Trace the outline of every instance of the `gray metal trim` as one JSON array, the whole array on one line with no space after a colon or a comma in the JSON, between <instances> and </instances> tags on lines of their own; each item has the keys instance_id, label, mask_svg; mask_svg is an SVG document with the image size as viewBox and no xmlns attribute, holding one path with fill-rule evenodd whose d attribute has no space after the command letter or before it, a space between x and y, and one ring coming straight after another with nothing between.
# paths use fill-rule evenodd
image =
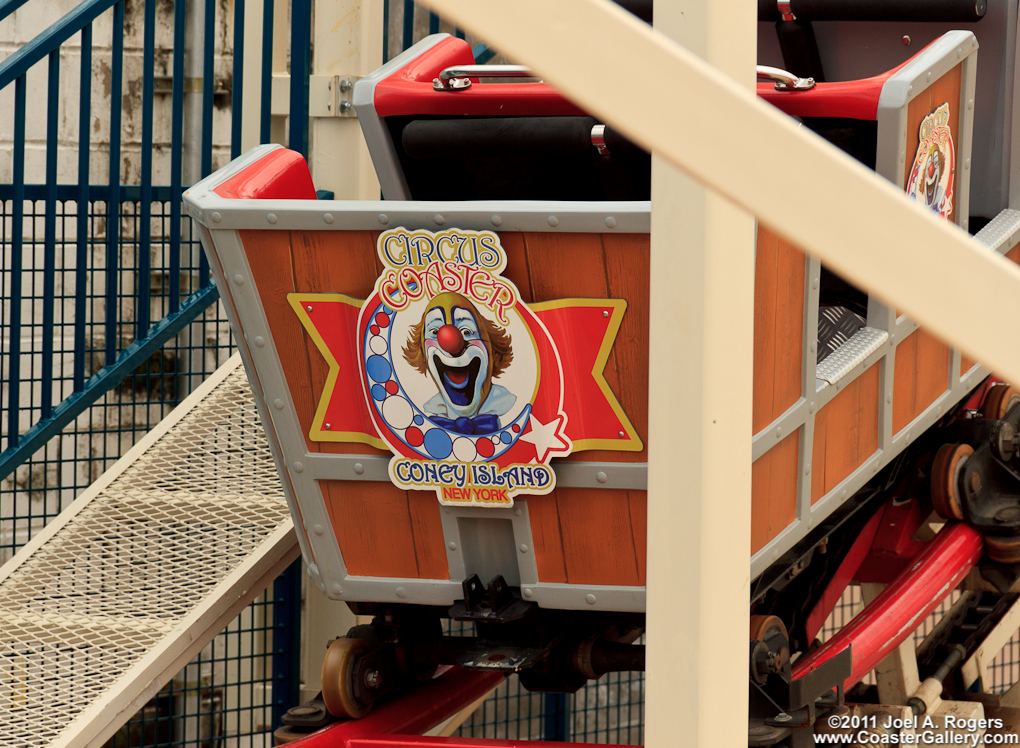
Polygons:
<instances>
[{"instance_id":1,"label":"gray metal trim","mask_svg":"<svg viewBox=\"0 0 1020 748\"><path fill-rule=\"evenodd\" d=\"M189 216L211 229L324 230L383 230L400 226L410 229L427 229L435 231L452 226L465 229L501 231L608 233L649 233L651 204L647 201L637 202L466 201L462 202L390 201L232 200L220 197L209 190L222 180L207 185L204 181L183 198Z\"/></svg>"},{"instance_id":2,"label":"gray metal trim","mask_svg":"<svg viewBox=\"0 0 1020 748\"><path fill-rule=\"evenodd\" d=\"M974 236L974 239L983 244L992 250L1004 255L1020 242L1020 211L1012 209L1004 209Z\"/></svg>"},{"instance_id":3,"label":"gray metal trim","mask_svg":"<svg viewBox=\"0 0 1020 748\"><path fill-rule=\"evenodd\" d=\"M794 431L800 428L809 418L809 399L802 396L784 413L767 427L762 429L752 437L752 462L756 461Z\"/></svg>"},{"instance_id":4,"label":"gray metal trim","mask_svg":"<svg viewBox=\"0 0 1020 748\"><path fill-rule=\"evenodd\" d=\"M889 336L887 332L866 326L861 329L817 366L817 379L822 380L831 385L837 384L840 380L849 375L854 368L859 366L886 344Z\"/></svg>"},{"instance_id":5,"label":"gray metal trim","mask_svg":"<svg viewBox=\"0 0 1020 748\"><path fill-rule=\"evenodd\" d=\"M558 486L575 488L643 490L647 489L647 463L633 463L600 461L594 462L553 460L552 465ZM322 453L311 453L305 452L301 458L303 472L313 480L350 480L390 482L388 467L390 456ZM494 509L481 509L485 512L501 511Z\"/></svg>"},{"instance_id":6,"label":"gray metal trim","mask_svg":"<svg viewBox=\"0 0 1020 748\"><path fill-rule=\"evenodd\" d=\"M378 83L399 70L426 51L451 35L442 33L426 37L356 83L352 95L352 102L374 165L383 195L388 200L410 200L411 196L390 133L383 120L377 113L374 104L375 89Z\"/></svg>"}]
</instances>

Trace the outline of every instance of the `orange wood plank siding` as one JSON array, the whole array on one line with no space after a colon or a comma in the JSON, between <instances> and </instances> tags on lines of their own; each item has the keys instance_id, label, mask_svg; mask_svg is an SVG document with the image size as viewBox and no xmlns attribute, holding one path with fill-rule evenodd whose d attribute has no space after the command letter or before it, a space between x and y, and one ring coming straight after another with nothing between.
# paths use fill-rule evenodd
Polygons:
<instances>
[{"instance_id":1,"label":"orange wood plank siding","mask_svg":"<svg viewBox=\"0 0 1020 748\"><path fill-rule=\"evenodd\" d=\"M800 430L788 436L752 464L752 527L751 554L757 552L795 520L799 477L799 452Z\"/></svg>"},{"instance_id":2,"label":"orange wood plank siding","mask_svg":"<svg viewBox=\"0 0 1020 748\"><path fill-rule=\"evenodd\" d=\"M893 403L893 433L897 434L905 428L943 393L948 389L950 350L948 346L922 329L918 329L896 347L895 359Z\"/></svg>"},{"instance_id":3,"label":"orange wood plank siding","mask_svg":"<svg viewBox=\"0 0 1020 748\"><path fill-rule=\"evenodd\" d=\"M781 415L800 398L802 390L801 367L803 352L805 257L801 251L763 225L759 223L755 264L754 344L752 433L758 433Z\"/></svg>"},{"instance_id":4,"label":"orange wood plank siding","mask_svg":"<svg viewBox=\"0 0 1020 748\"><path fill-rule=\"evenodd\" d=\"M566 298L623 298L629 304L605 370L605 377L646 446L643 452L584 451L565 458L574 461L642 462L647 460L647 421L649 240L647 235L575 234L518 234L506 232L499 235L509 260L504 275L514 281L526 303ZM543 582L582 584L644 585L646 557L646 492L557 488L552 494L527 499L539 578Z\"/></svg>"},{"instance_id":5,"label":"orange wood plank siding","mask_svg":"<svg viewBox=\"0 0 1020 748\"><path fill-rule=\"evenodd\" d=\"M875 363L859 377L849 384L821 409L816 416L812 449L812 504L830 491L875 453L878 448L879 373L880 363Z\"/></svg>"},{"instance_id":6,"label":"orange wood plank siding","mask_svg":"<svg viewBox=\"0 0 1020 748\"><path fill-rule=\"evenodd\" d=\"M449 574L445 553L438 503L431 492L397 492L391 484L374 481L321 481L320 485L325 495L331 521L349 574L363 576L448 579Z\"/></svg>"}]
</instances>

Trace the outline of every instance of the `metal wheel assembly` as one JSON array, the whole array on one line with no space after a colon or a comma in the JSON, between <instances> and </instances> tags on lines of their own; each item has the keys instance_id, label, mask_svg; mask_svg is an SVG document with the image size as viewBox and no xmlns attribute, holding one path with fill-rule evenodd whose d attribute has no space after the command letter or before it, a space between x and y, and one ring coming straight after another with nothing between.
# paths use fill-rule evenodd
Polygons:
<instances>
[{"instance_id":1,"label":"metal wheel assembly","mask_svg":"<svg viewBox=\"0 0 1020 748\"><path fill-rule=\"evenodd\" d=\"M981 409L982 416L987 419L1002 420L1011 407L1020 402L1020 389L1008 383L1000 382L992 386L989 390Z\"/></svg>"},{"instance_id":2,"label":"metal wheel assembly","mask_svg":"<svg viewBox=\"0 0 1020 748\"><path fill-rule=\"evenodd\" d=\"M330 714L338 718L359 719L367 715L371 708L371 704L364 706L357 701L354 694L354 679L355 669L359 658L368 653L372 645L365 639L338 638L331 643L323 661L321 674L322 686L322 698Z\"/></svg>"},{"instance_id":3,"label":"metal wheel assembly","mask_svg":"<svg viewBox=\"0 0 1020 748\"><path fill-rule=\"evenodd\" d=\"M974 449L966 444L945 444L937 452L931 472L931 495L935 509L943 518L961 520L965 518L961 502L960 479L966 461L974 454Z\"/></svg>"}]
</instances>

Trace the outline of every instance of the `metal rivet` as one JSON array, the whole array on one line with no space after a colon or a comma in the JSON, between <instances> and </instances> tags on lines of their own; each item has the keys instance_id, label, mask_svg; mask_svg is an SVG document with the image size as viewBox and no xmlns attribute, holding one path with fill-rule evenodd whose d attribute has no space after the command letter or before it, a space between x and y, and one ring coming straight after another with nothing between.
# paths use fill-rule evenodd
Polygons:
<instances>
[{"instance_id":1,"label":"metal rivet","mask_svg":"<svg viewBox=\"0 0 1020 748\"><path fill-rule=\"evenodd\" d=\"M499 226L503 223L501 216L497 215L492 215L489 221L495 226Z\"/></svg>"},{"instance_id":2,"label":"metal rivet","mask_svg":"<svg viewBox=\"0 0 1020 748\"><path fill-rule=\"evenodd\" d=\"M973 99L969 99L967 104L967 108L968 110L972 110L974 106L974 101Z\"/></svg>"},{"instance_id":3,"label":"metal rivet","mask_svg":"<svg viewBox=\"0 0 1020 748\"><path fill-rule=\"evenodd\" d=\"M378 217L378 222L383 225L384 225L388 224L389 220L388 216L385 214L379 214Z\"/></svg>"},{"instance_id":4,"label":"metal rivet","mask_svg":"<svg viewBox=\"0 0 1020 748\"><path fill-rule=\"evenodd\" d=\"M323 216L323 220L327 225L331 225L334 221L334 217L329 213L325 213Z\"/></svg>"},{"instance_id":5,"label":"metal rivet","mask_svg":"<svg viewBox=\"0 0 1020 748\"><path fill-rule=\"evenodd\" d=\"M585 595L585 602L590 605L594 605L597 600L596 595L589 593Z\"/></svg>"},{"instance_id":6,"label":"metal rivet","mask_svg":"<svg viewBox=\"0 0 1020 748\"><path fill-rule=\"evenodd\" d=\"M299 473L303 472L305 467L303 463L299 461L295 461L292 465L294 471Z\"/></svg>"},{"instance_id":7,"label":"metal rivet","mask_svg":"<svg viewBox=\"0 0 1020 748\"><path fill-rule=\"evenodd\" d=\"M457 550L457 545L455 542L451 541L448 544L449 549L454 551Z\"/></svg>"},{"instance_id":8,"label":"metal rivet","mask_svg":"<svg viewBox=\"0 0 1020 748\"><path fill-rule=\"evenodd\" d=\"M813 353L817 352L816 351L816 342L812 342L810 345L810 351Z\"/></svg>"},{"instance_id":9,"label":"metal rivet","mask_svg":"<svg viewBox=\"0 0 1020 748\"><path fill-rule=\"evenodd\" d=\"M847 494L847 490L843 490L841 494L841 499L845 499Z\"/></svg>"},{"instance_id":10,"label":"metal rivet","mask_svg":"<svg viewBox=\"0 0 1020 748\"><path fill-rule=\"evenodd\" d=\"M323 534L324 530L321 524L315 524L313 528L314 533L321 536Z\"/></svg>"},{"instance_id":11,"label":"metal rivet","mask_svg":"<svg viewBox=\"0 0 1020 748\"><path fill-rule=\"evenodd\" d=\"M906 441L909 443L911 436L910 432L907 432L905 436Z\"/></svg>"},{"instance_id":12,"label":"metal rivet","mask_svg":"<svg viewBox=\"0 0 1020 748\"><path fill-rule=\"evenodd\" d=\"M913 90L913 86L909 84L908 89L908 94L911 94Z\"/></svg>"},{"instance_id":13,"label":"metal rivet","mask_svg":"<svg viewBox=\"0 0 1020 748\"><path fill-rule=\"evenodd\" d=\"M332 586L332 590L333 594L339 596L343 594L343 589L339 583L334 583Z\"/></svg>"},{"instance_id":14,"label":"metal rivet","mask_svg":"<svg viewBox=\"0 0 1020 748\"><path fill-rule=\"evenodd\" d=\"M364 474L365 469L362 463L355 463L353 467L355 474L360 475Z\"/></svg>"},{"instance_id":15,"label":"metal rivet","mask_svg":"<svg viewBox=\"0 0 1020 748\"><path fill-rule=\"evenodd\" d=\"M930 82L932 78L932 73L933 72L929 71L926 76L926 82Z\"/></svg>"},{"instance_id":16,"label":"metal rivet","mask_svg":"<svg viewBox=\"0 0 1020 748\"><path fill-rule=\"evenodd\" d=\"M244 281L244 277L240 274L234 274L233 279L234 283L238 285L243 285Z\"/></svg>"},{"instance_id":17,"label":"metal rivet","mask_svg":"<svg viewBox=\"0 0 1020 748\"><path fill-rule=\"evenodd\" d=\"M903 45L908 46L911 44L911 37L908 35L903 35L902 40Z\"/></svg>"},{"instance_id":18,"label":"metal rivet","mask_svg":"<svg viewBox=\"0 0 1020 748\"><path fill-rule=\"evenodd\" d=\"M395 593L397 597L402 599L407 597L407 592L405 588L401 586L395 589Z\"/></svg>"},{"instance_id":19,"label":"metal rivet","mask_svg":"<svg viewBox=\"0 0 1020 748\"><path fill-rule=\"evenodd\" d=\"M312 305L308 305L307 304L306 309L308 312L312 312L313 310L313 309Z\"/></svg>"},{"instance_id":20,"label":"metal rivet","mask_svg":"<svg viewBox=\"0 0 1020 748\"><path fill-rule=\"evenodd\" d=\"M605 310L604 310L602 314L602 315L604 318L608 318L610 315L609 311Z\"/></svg>"},{"instance_id":21,"label":"metal rivet","mask_svg":"<svg viewBox=\"0 0 1020 748\"><path fill-rule=\"evenodd\" d=\"M265 339L261 336L257 336L254 341L255 345L260 348L264 347L266 343Z\"/></svg>"},{"instance_id":22,"label":"metal rivet","mask_svg":"<svg viewBox=\"0 0 1020 748\"><path fill-rule=\"evenodd\" d=\"M964 167L965 170L969 169L971 161L969 158L965 160Z\"/></svg>"},{"instance_id":23,"label":"metal rivet","mask_svg":"<svg viewBox=\"0 0 1020 748\"><path fill-rule=\"evenodd\" d=\"M818 289L819 285L819 280L820 279L816 278L812 280L812 289Z\"/></svg>"},{"instance_id":24,"label":"metal rivet","mask_svg":"<svg viewBox=\"0 0 1020 748\"><path fill-rule=\"evenodd\" d=\"M891 404L892 400L892 394L890 393L887 394L886 402L890 404Z\"/></svg>"},{"instance_id":25,"label":"metal rivet","mask_svg":"<svg viewBox=\"0 0 1020 748\"><path fill-rule=\"evenodd\" d=\"M320 591L325 592L325 586L324 582L320 579L317 581L317 585L320 590Z\"/></svg>"},{"instance_id":26,"label":"metal rivet","mask_svg":"<svg viewBox=\"0 0 1020 748\"><path fill-rule=\"evenodd\" d=\"M776 437L779 438L781 437L783 432L781 427L777 427L776 432Z\"/></svg>"},{"instance_id":27,"label":"metal rivet","mask_svg":"<svg viewBox=\"0 0 1020 748\"><path fill-rule=\"evenodd\" d=\"M808 406L808 410L809 414L813 413L815 408L815 404L813 402L809 402Z\"/></svg>"},{"instance_id":28,"label":"metal rivet","mask_svg":"<svg viewBox=\"0 0 1020 748\"><path fill-rule=\"evenodd\" d=\"M961 58L963 54L963 52L962 48L958 48L956 52L957 52L957 58ZM931 74L929 72L929 81L930 79Z\"/></svg>"},{"instance_id":29,"label":"metal rivet","mask_svg":"<svg viewBox=\"0 0 1020 748\"><path fill-rule=\"evenodd\" d=\"M433 218L434 223L438 225L444 225L445 221L444 217L440 214L436 214Z\"/></svg>"},{"instance_id":30,"label":"metal rivet","mask_svg":"<svg viewBox=\"0 0 1020 748\"><path fill-rule=\"evenodd\" d=\"M272 225L276 224L278 220L276 215L270 212L266 217L267 222Z\"/></svg>"},{"instance_id":31,"label":"metal rivet","mask_svg":"<svg viewBox=\"0 0 1020 748\"><path fill-rule=\"evenodd\" d=\"M325 423L324 425L324 429L326 430L330 430L331 428L331 424L329 423Z\"/></svg>"},{"instance_id":32,"label":"metal rivet","mask_svg":"<svg viewBox=\"0 0 1020 748\"><path fill-rule=\"evenodd\" d=\"M607 482L608 478L607 474L602 471L596 472L596 478L597 482L603 484Z\"/></svg>"},{"instance_id":33,"label":"metal rivet","mask_svg":"<svg viewBox=\"0 0 1020 748\"><path fill-rule=\"evenodd\" d=\"M513 514L516 516L522 516L523 513L520 507L515 507L513 510Z\"/></svg>"},{"instance_id":34,"label":"metal rivet","mask_svg":"<svg viewBox=\"0 0 1020 748\"><path fill-rule=\"evenodd\" d=\"M619 439L620 438L624 438L626 437L626 433L622 430L618 432Z\"/></svg>"},{"instance_id":35,"label":"metal rivet","mask_svg":"<svg viewBox=\"0 0 1020 748\"><path fill-rule=\"evenodd\" d=\"M805 468L804 473L805 475L809 475L810 473L810 465L807 465Z\"/></svg>"},{"instance_id":36,"label":"metal rivet","mask_svg":"<svg viewBox=\"0 0 1020 748\"><path fill-rule=\"evenodd\" d=\"M554 227L558 226L559 222L558 218L555 216L550 216L547 218L547 222L550 226Z\"/></svg>"},{"instance_id":37,"label":"metal rivet","mask_svg":"<svg viewBox=\"0 0 1020 748\"><path fill-rule=\"evenodd\" d=\"M523 595L526 597L531 598L533 595L533 590L529 588L525 588L523 591Z\"/></svg>"},{"instance_id":38,"label":"metal rivet","mask_svg":"<svg viewBox=\"0 0 1020 748\"><path fill-rule=\"evenodd\" d=\"M605 218L605 225L609 228L615 228L616 224L616 219L611 216Z\"/></svg>"},{"instance_id":39,"label":"metal rivet","mask_svg":"<svg viewBox=\"0 0 1020 748\"><path fill-rule=\"evenodd\" d=\"M905 161L905 151L901 151L899 159L901 163Z\"/></svg>"},{"instance_id":40,"label":"metal rivet","mask_svg":"<svg viewBox=\"0 0 1020 748\"><path fill-rule=\"evenodd\" d=\"M221 222L222 218L221 214L218 212L213 212L210 217L211 217L212 221L217 223Z\"/></svg>"},{"instance_id":41,"label":"metal rivet","mask_svg":"<svg viewBox=\"0 0 1020 748\"><path fill-rule=\"evenodd\" d=\"M895 334L891 334L889 340L890 340L890 344L894 344L896 339L896 338Z\"/></svg>"},{"instance_id":42,"label":"metal rivet","mask_svg":"<svg viewBox=\"0 0 1020 748\"><path fill-rule=\"evenodd\" d=\"M519 547L520 552L523 553L527 553L528 551L528 546L525 544L521 544Z\"/></svg>"},{"instance_id":43,"label":"metal rivet","mask_svg":"<svg viewBox=\"0 0 1020 748\"><path fill-rule=\"evenodd\" d=\"M276 398L273 402L274 407L278 410L282 410L284 407L284 402L281 398Z\"/></svg>"}]
</instances>

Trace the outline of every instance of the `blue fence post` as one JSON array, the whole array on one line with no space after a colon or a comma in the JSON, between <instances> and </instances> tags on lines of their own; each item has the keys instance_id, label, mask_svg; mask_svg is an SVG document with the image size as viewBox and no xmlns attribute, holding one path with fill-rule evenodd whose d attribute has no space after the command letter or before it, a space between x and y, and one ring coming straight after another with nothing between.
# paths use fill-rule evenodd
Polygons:
<instances>
[{"instance_id":1,"label":"blue fence post","mask_svg":"<svg viewBox=\"0 0 1020 748\"><path fill-rule=\"evenodd\" d=\"M291 32L290 109L290 148L298 152L307 158L309 134L309 92L311 27L311 0L293 0L291 8Z\"/></svg>"},{"instance_id":2,"label":"blue fence post","mask_svg":"<svg viewBox=\"0 0 1020 748\"><path fill-rule=\"evenodd\" d=\"M568 701L568 694L558 693L547 693L543 695L544 727L543 739L547 741L555 741L566 742L569 737L569 719L570 713Z\"/></svg>"},{"instance_id":3,"label":"blue fence post","mask_svg":"<svg viewBox=\"0 0 1020 748\"><path fill-rule=\"evenodd\" d=\"M300 697L300 673L301 581L302 559L298 558L275 581L273 587L273 677L272 724L274 729L281 726L283 716L289 708L298 705Z\"/></svg>"}]
</instances>

